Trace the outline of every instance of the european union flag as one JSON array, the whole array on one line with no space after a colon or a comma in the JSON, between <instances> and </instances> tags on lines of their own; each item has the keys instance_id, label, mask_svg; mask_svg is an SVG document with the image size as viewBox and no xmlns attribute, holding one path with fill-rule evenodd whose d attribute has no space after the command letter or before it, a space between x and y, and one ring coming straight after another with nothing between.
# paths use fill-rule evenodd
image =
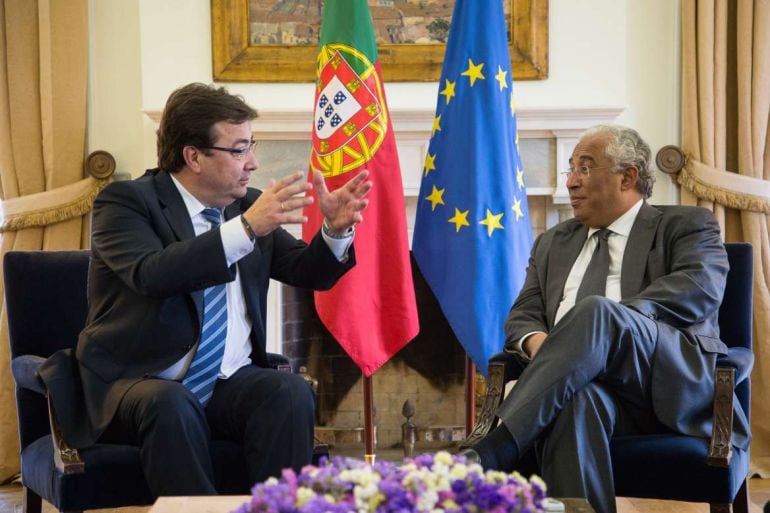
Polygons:
<instances>
[{"instance_id":1,"label":"european union flag","mask_svg":"<svg viewBox=\"0 0 770 513\"><path fill-rule=\"evenodd\" d=\"M518 149L516 112L512 92L513 84L502 2L498 0L456 0L439 87L439 94L429 147L423 171L413 242L413 253L421 271L436 297L455 334L478 368L486 373L488 357L502 350L504 343L503 323L523 283L532 238L523 171Z\"/></svg>"}]
</instances>

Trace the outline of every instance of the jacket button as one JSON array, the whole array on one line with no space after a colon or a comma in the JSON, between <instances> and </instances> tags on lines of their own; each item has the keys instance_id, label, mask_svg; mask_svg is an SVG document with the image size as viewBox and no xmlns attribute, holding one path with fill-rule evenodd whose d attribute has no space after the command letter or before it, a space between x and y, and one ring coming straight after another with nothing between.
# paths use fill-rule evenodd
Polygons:
<instances>
[{"instance_id":1,"label":"jacket button","mask_svg":"<svg viewBox=\"0 0 770 513\"><path fill-rule=\"evenodd\" d=\"M192 344L188 344L184 346L183 345L183 349L186 353L187 352L194 346Z\"/></svg>"}]
</instances>

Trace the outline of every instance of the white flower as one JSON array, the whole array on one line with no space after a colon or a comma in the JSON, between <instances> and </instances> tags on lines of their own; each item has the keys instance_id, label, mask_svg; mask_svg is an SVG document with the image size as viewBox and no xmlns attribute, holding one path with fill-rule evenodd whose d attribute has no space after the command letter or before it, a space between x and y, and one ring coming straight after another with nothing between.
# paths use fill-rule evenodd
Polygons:
<instances>
[{"instance_id":1,"label":"white flower","mask_svg":"<svg viewBox=\"0 0 770 513\"><path fill-rule=\"evenodd\" d=\"M453 479L458 479L462 480L466 478L469 472L469 470L467 466L459 464L452 467L450 471L450 477Z\"/></svg>"},{"instance_id":2,"label":"white flower","mask_svg":"<svg viewBox=\"0 0 770 513\"><path fill-rule=\"evenodd\" d=\"M508 481L509 475L501 471L493 470L489 470L485 473L486 481L495 484L504 483Z\"/></svg>"},{"instance_id":3,"label":"white flower","mask_svg":"<svg viewBox=\"0 0 770 513\"><path fill-rule=\"evenodd\" d=\"M440 463L444 465L449 466L453 465L453 459L449 452L445 451L440 451L435 454L434 459L434 463Z\"/></svg>"},{"instance_id":4,"label":"white flower","mask_svg":"<svg viewBox=\"0 0 770 513\"><path fill-rule=\"evenodd\" d=\"M303 486L298 488L296 492L296 506L301 507L305 505L309 501L316 496L315 492L308 488Z\"/></svg>"},{"instance_id":5,"label":"white flower","mask_svg":"<svg viewBox=\"0 0 770 513\"><path fill-rule=\"evenodd\" d=\"M340 479L365 486L374 483L378 483L382 479L380 475L372 471L371 467L363 467L365 468L350 469L344 470L340 472L339 477Z\"/></svg>"},{"instance_id":6,"label":"white flower","mask_svg":"<svg viewBox=\"0 0 770 513\"><path fill-rule=\"evenodd\" d=\"M537 475L533 474L530 478L530 482L531 484L539 486L544 492L547 490L547 486L545 482Z\"/></svg>"},{"instance_id":7,"label":"white flower","mask_svg":"<svg viewBox=\"0 0 770 513\"><path fill-rule=\"evenodd\" d=\"M434 509L438 500L438 493L434 490L428 490L419 496L417 503L417 508L422 511L430 511Z\"/></svg>"}]
</instances>

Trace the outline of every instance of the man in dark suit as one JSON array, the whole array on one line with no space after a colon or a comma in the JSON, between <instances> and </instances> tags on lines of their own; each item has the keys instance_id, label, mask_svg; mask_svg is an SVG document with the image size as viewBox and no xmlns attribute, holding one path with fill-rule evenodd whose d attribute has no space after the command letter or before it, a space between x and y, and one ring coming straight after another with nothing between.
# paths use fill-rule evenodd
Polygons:
<instances>
[{"instance_id":1,"label":"man in dark suit","mask_svg":"<svg viewBox=\"0 0 770 513\"><path fill-rule=\"evenodd\" d=\"M301 377L268 368L265 346L266 295L270 278L299 287L328 290L355 262L352 244L355 223L361 222L370 186L364 171L333 193L327 190L320 172L313 177L325 223L309 245L292 237L281 225L306 222L301 210L314 200L305 194L313 187L297 173L272 183L263 191L247 188L249 178L258 165L250 126L257 113L239 97L203 84L189 84L170 94L158 130L158 166L137 180L110 184L95 200L92 224L92 256L89 278L89 312L86 326L79 338L76 354L88 413L79 439L138 443L143 466L151 491L158 496L216 494L209 445L211 437L235 440L243 444L251 483L279 474L283 467L299 468L312 460L314 409L311 391Z\"/></svg>"},{"instance_id":2,"label":"man in dark suit","mask_svg":"<svg viewBox=\"0 0 770 513\"><path fill-rule=\"evenodd\" d=\"M615 505L609 444L612 435L674 431L701 437L710 437L714 369L717 356L728 351L719 338L717 315L723 294L728 264L717 221L707 209L678 206L653 207L646 203L655 180L649 167L650 148L633 129L616 126L597 126L584 134L572 154L566 183L575 217L547 231L534 243L524 285L505 322L506 349L529 363L497 413L502 423L466 454L488 468L512 470L526 451L534 448L540 469L552 495L586 497L598 512L615 512ZM748 443L748 428L743 411L736 411L734 444L744 448Z\"/></svg>"}]
</instances>

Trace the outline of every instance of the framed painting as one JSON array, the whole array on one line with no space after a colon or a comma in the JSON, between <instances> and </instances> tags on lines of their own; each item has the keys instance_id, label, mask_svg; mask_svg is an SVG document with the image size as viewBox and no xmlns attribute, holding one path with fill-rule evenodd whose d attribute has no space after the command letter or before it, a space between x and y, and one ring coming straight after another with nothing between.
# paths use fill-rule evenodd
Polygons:
<instances>
[{"instance_id":1,"label":"framed painting","mask_svg":"<svg viewBox=\"0 0 770 513\"><path fill-rule=\"evenodd\" d=\"M282 12L279 7L290 3L275 0L211 0L213 77L217 81L252 82L311 82L315 80L315 68L320 20L321 0L302 1L302 11ZM444 42L454 2L450 0L439 2L416 2L408 0L387 0L381 2L375 22L380 64L385 82L424 81L437 81L440 75L445 48ZM509 30L509 45L514 77L518 80L534 80L548 78L548 0L501 0L504 4ZM378 22L389 16L387 9L398 9L400 4L414 11L408 17L399 15L396 23Z\"/></svg>"}]
</instances>

